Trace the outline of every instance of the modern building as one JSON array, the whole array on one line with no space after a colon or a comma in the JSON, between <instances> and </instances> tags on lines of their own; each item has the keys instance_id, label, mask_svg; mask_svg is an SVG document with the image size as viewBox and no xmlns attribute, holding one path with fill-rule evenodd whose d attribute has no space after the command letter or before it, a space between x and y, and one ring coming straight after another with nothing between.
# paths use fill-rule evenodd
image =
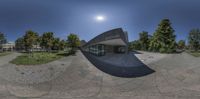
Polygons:
<instances>
[{"instance_id":1,"label":"modern building","mask_svg":"<svg viewBox=\"0 0 200 99\"><path fill-rule=\"evenodd\" d=\"M0 47L1 45L0 49L1 47L1 51L13 51L15 47L15 43L13 42L7 42L9 43L1 44Z\"/></svg>"},{"instance_id":2,"label":"modern building","mask_svg":"<svg viewBox=\"0 0 200 99\"><path fill-rule=\"evenodd\" d=\"M122 30L124 29L120 28L116 28L118 29L114 29L103 33L97 36L84 45L82 46L82 50L88 52L97 56L103 56L107 54L105 53L128 53L128 33Z\"/></svg>"}]
</instances>

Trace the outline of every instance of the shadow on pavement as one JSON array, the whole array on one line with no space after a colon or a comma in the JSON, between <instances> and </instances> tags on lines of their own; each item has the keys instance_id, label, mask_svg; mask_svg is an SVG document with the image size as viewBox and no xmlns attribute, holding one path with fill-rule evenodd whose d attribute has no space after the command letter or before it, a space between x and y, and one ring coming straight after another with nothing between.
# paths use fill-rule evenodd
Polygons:
<instances>
[{"instance_id":1,"label":"shadow on pavement","mask_svg":"<svg viewBox=\"0 0 200 99\"><path fill-rule=\"evenodd\" d=\"M82 52L89 61L97 68L104 72L113 76L122 77L130 78L139 77L145 76L151 74L155 72L155 71L150 68L143 63L135 56L132 58L136 59L134 60L140 63L139 66L117 66L101 61L95 58L96 57L91 54L87 52L82 51Z\"/></svg>"},{"instance_id":2,"label":"shadow on pavement","mask_svg":"<svg viewBox=\"0 0 200 99\"><path fill-rule=\"evenodd\" d=\"M143 54L141 52L135 51L130 51L134 54Z\"/></svg>"}]
</instances>

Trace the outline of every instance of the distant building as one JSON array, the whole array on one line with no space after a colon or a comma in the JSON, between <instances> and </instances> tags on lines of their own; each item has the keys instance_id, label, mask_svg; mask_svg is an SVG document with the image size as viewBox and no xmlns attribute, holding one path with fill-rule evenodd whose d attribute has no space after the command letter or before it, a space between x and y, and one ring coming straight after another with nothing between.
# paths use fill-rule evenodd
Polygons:
<instances>
[{"instance_id":1,"label":"distant building","mask_svg":"<svg viewBox=\"0 0 200 99\"><path fill-rule=\"evenodd\" d=\"M15 43L13 42L7 42L9 43L1 44L0 47L1 45L1 50L4 51L13 51L15 48Z\"/></svg>"},{"instance_id":2,"label":"distant building","mask_svg":"<svg viewBox=\"0 0 200 99\"><path fill-rule=\"evenodd\" d=\"M33 45L32 51L42 51L42 47L38 44L34 44L36 45Z\"/></svg>"},{"instance_id":3,"label":"distant building","mask_svg":"<svg viewBox=\"0 0 200 99\"><path fill-rule=\"evenodd\" d=\"M127 53L128 51L128 33L122 30L122 28L116 28L118 29L114 29L103 33L97 36L81 47L83 51L86 51L93 54L99 56L103 56L107 54L105 53Z\"/></svg>"}]
</instances>

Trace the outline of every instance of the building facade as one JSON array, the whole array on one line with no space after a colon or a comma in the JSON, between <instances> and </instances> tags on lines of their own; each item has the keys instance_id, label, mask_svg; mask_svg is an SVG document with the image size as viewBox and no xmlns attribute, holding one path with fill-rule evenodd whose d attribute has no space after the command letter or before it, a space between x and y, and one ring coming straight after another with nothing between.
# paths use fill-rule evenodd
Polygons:
<instances>
[{"instance_id":1,"label":"building facade","mask_svg":"<svg viewBox=\"0 0 200 99\"><path fill-rule=\"evenodd\" d=\"M81 47L83 51L84 51L88 52L97 56L103 56L107 54L105 53L128 53L128 33L123 31L123 29L121 28L116 28L118 29L114 29L103 33L97 36Z\"/></svg>"},{"instance_id":2,"label":"building facade","mask_svg":"<svg viewBox=\"0 0 200 99\"><path fill-rule=\"evenodd\" d=\"M3 51L13 51L15 48L15 43L13 42L7 42L9 43L1 44L0 47L1 45L0 49L1 48L0 50Z\"/></svg>"}]
</instances>

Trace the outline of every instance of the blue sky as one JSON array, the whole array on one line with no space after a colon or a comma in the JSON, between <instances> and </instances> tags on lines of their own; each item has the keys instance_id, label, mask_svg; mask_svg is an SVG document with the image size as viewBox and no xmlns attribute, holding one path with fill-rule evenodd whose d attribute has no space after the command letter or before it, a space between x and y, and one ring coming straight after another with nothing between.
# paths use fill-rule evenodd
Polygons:
<instances>
[{"instance_id":1,"label":"blue sky","mask_svg":"<svg viewBox=\"0 0 200 99\"><path fill-rule=\"evenodd\" d=\"M147 31L152 35L160 21L165 18L170 18L171 22L177 36L177 40L183 39L186 40L189 32L192 28L200 28L200 1L198 0L134 0L0 0L0 32L5 33L9 41L13 41L20 37L24 34L26 30L32 30L37 32L41 34L49 31L54 32L56 36L66 40L68 33L75 33L79 35L81 39L88 41L97 35L108 30L115 28L121 27L129 33L129 39L130 41L138 39L138 33L142 31ZM102 22L97 22L94 18L98 15L102 15L106 17L106 20Z\"/></svg>"}]
</instances>

